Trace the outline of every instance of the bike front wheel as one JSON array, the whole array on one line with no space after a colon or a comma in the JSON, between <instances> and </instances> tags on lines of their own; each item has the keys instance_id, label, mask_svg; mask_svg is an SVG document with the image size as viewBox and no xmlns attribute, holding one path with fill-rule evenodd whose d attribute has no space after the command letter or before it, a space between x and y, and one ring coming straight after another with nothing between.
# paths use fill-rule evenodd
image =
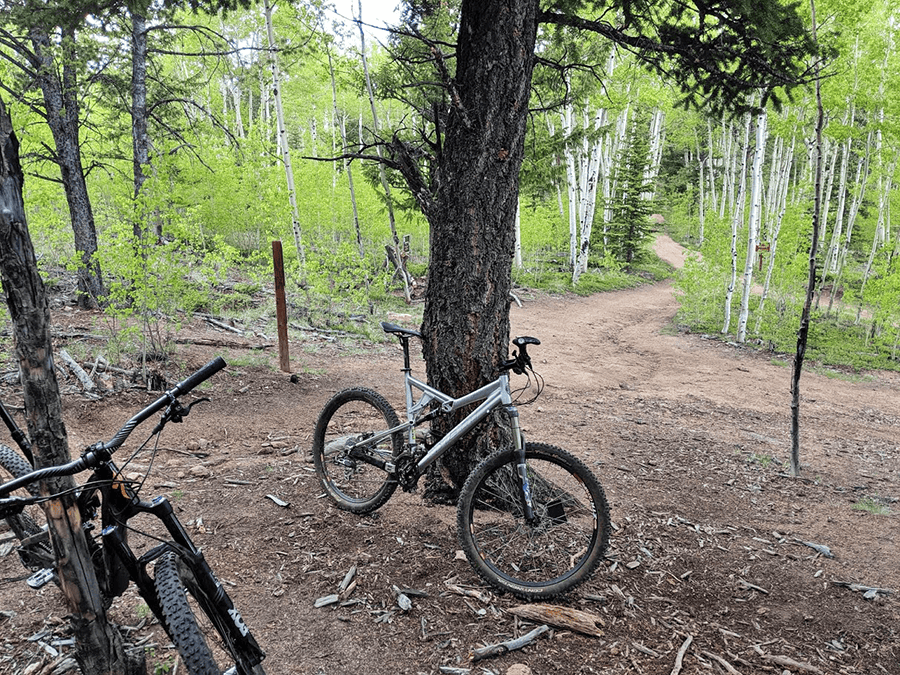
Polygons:
<instances>
[{"instance_id":1,"label":"bike front wheel","mask_svg":"<svg viewBox=\"0 0 900 675\"><path fill-rule=\"evenodd\" d=\"M396 490L397 480L383 468L386 462L392 462L401 452L403 436L399 431L376 439L376 435L399 426L397 415L389 403L377 392L362 387L340 391L326 404L317 421L312 451L317 476L327 493L340 508L359 514L371 512L383 505Z\"/></svg>"},{"instance_id":2,"label":"bike front wheel","mask_svg":"<svg viewBox=\"0 0 900 675\"><path fill-rule=\"evenodd\" d=\"M232 627L237 626L246 636L247 630L238 612L233 609L227 617L218 608L214 598L209 597L200 587L187 565L173 553L167 553L156 563L155 574L156 591L166 631L179 653L188 673L192 675L265 675L261 664L262 652L248 647L232 636Z\"/></svg>"},{"instance_id":3,"label":"bike front wheel","mask_svg":"<svg viewBox=\"0 0 900 675\"><path fill-rule=\"evenodd\" d=\"M45 526L46 520L42 509L38 506L29 506L21 513L6 519L11 531L22 544L17 551L24 566L32 571L55 567L54 555ZM15 479L32 472L33 468L29 462L8 446L0 444L0 466ZM39 495L38 485L34 483L27 486L29 492L33 495Z\"/></svg>"},{"instance_id":4,"label":"bike front wheel","mask_svg":"<svg viewBox=\"0 0 900 675\"><path fill-rule=\"evenodd\" d=\"M523 599L544 599L560 595L588 579L602 559L607 549L610 529L609 508L603 489L593 473L577 458L555 446L528 443L525 449L525 475L530 486L534 518L529 522L525 516L521 475L515 453L507 450L494 453L481 462L467 479L461 491L457 517L459 541L470 562L481 577L498 590L511 593Z\"/></svg>"}]
</instances>

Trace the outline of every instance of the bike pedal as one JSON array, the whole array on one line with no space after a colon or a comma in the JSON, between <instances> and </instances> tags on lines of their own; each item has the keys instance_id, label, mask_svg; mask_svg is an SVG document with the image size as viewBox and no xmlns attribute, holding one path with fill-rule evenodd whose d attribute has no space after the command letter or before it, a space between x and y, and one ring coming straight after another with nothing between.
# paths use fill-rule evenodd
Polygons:
<instances>
[{"instance_id":1,"label":"bike pedal","mask_svg":"<svg viewBox=\"0 0 900 675\"><path fill-rule=\"evenodd\" d=\"M40 589L48 583L54 580L56 576L54 570L46 568L36 572L27 579L26 583L33 589Z\"/></svg>"}]
</instances>

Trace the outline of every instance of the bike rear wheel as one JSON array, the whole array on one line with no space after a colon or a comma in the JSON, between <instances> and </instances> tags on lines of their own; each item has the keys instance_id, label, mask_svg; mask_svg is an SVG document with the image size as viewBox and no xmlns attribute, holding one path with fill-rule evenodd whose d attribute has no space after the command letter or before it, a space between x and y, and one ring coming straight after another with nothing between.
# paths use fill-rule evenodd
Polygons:
<instances>
[{"instance_id":1,"label":"bike rear wheel","mask_svg":"<svg viewBox=\"0 0 900 675\"><path fill-rule=\"evenodd\" d=\"M5 519L11 530L20 542L31 542L23 544L18 550L20 558L27 569L36 570L55 567L55 559L45 527L46 520L42 509L38 506L29 506L21 513ZM14 478L18 478L33 471L31 464L14 450L0 443L0 466ZM39 494L38 484L32 484L26 487L31 495Z\"/></svg>"},{"instance_id":2,"label":"bike rear wheel","mask_svg":"<svg viewBox=\"0 0 900 675\"><path fill-rule=\"evenodd\" d=\"M467 479L461 491L457 517L459 541L470 562L481 577L495 588L525 599L542 599L560 595L588 579L602 559L608 545L610 525L608 504L603 489L593 474L580 460L555 446L529 443L525 447L526 473L530 486L535 520L529 524L525 518L520 477L515 453L507 450L494 453L481 462Z\"/></svg>"},{"instance_id":3,"label":"bike rear wheel","mask_svg":"<svg viewBox=\"0 0 900 675\"><path fill-rule=\"evenodd\" d=\"M173 553L168 553L157 561L155 569L155 581L157 596L163 615L167 633L175 645L187 670L190 675L220 675L224 673L239 675L266 675L256 653L245 653L244 648L232 638L227 623L232 622L244 626L240 617L236 612L234 617L225 617L217 610L215 602L199 586L189 568Z\"/></svg>"},{"instance_id":4,"label":"bike rear wheel","mask_svg":"<svg viewBox=\"0 0 900 675\"><path fill-rule=\"evenodd\" d=\"M312 451L316 473L324 489L340 508L359 514L371 512L383 505L396 490L398 480L377 465L393 461L401 452L403 435L397 432L376 442L366 442L376 434L400 425L397 415L389 403L377 392L362 387L339 392L326 404L317 421Z\"/></svg>"}]
</instances>

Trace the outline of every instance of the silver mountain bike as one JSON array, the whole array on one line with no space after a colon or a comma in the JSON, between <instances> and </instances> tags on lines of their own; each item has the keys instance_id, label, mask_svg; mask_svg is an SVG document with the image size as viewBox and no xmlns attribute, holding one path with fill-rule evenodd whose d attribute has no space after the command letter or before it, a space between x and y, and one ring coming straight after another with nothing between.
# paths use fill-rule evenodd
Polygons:
<instances>
[{"instance_id":1,"label":"silver mountain bike","mask_svg":"<svg viewBox=\"0 0 900 675\"><path fill-rule=\"evenodd\" d=\"M411 492L429 467L471 429L499 407L508 419L512 440L511 447L501 447L481 461L463 484L458 502L457 523L459 542L477 573L494 588L527 599L544 599L562 594L589 578L607 551L610 527L609 506L599 481L582 461L556 446L524 441L510 387L509 372L534 376L542 382L533 369L526 347L541 344L535 337L516 337L512 357L503 363L497 380L456 399L413 377L410 366L409 340L423 336L417 331L382 322L384 331L399 338L403 348L407 420L401 422L386 398L368 388L350 388L336 394L325 406L317 421L312 450L316 473L323 487L338 507L361 515L375 510L388 501L398 485ZM480 404L442 437L437 439L429 432L417 434L417 428L480 400Z\"/></svg>"}]
</instances>

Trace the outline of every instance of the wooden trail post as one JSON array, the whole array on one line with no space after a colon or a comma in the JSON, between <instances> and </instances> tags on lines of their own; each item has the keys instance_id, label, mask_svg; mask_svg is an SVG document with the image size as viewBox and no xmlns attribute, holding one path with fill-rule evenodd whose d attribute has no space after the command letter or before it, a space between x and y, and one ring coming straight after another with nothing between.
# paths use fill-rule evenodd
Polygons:
<instances>
[{"instance_id":1,"label":"wooden trail post","mask_svg":"<svg viewBox=\"0 0 900 675\"><path fill-rule=\"evenodd\" d=\"M272 242L275 285L276 309L280 367L283 372L290 372L289 348L287 330L287 318L285 294L285 280L282 247L280 239Z\"/></svg>"}]
</instances>

